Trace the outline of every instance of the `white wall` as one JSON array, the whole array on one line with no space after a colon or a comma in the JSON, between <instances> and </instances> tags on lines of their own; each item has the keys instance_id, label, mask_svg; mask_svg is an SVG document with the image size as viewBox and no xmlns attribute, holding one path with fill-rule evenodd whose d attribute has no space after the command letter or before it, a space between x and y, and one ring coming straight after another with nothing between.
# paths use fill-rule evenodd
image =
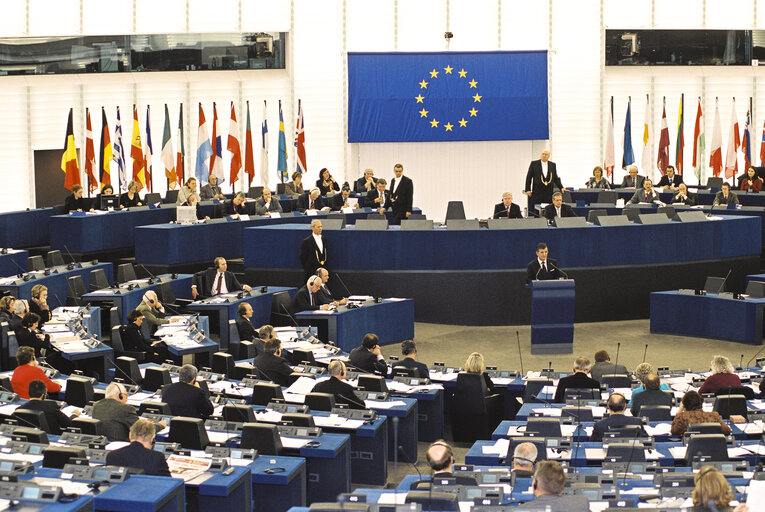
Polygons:
<instances>
[{"instance_id":1,"label":"white wall","mask_svg":"<svg viewBox=\"0 0 765 512\"><path fill-rule=\"evenodd\" d=\"M757 85L765 80L761 68L604 68L602 39L605 28L761 28L765 22L765 0L714 2L699 0L556 0L540 1L506 0L272 0L266 3L247 0L219 0L213 10L205 0L6 0L0 26L0 37L91 34L220 31L289 31L287 70L259 71L0 77L0 151L3 155L5 178L15 186L0 189L0 210L14 210L34 205L32 150L62 148L68 108L75 107L76 143L84 145L84 107L91 107L96 140L100 131L100 107L104 105L113 131L116 105L122 110L124 136L129 140L132 103L138 103L142 130L147 103L152 107L155 183L164 183L160 154L164 103L169 103L174 137L179 103L183 102L186 122L187 175L193 166L198 102L202 101L208 120L212 118L212 102L216 100L224 142L228 129L229 102L234 100L243 138L246 100L250 102L255 146L256 184L259 180L259 129L263 100L267 100L270 135L269 185L276 183L277 100L283 100L290 172L295 168L292 142L298 98L304 104L309 182L316 179L320 167L328 167L336 177L352 180L366 167L373 167L380 176L391 178L393 164L400 161L415 180L415 202L432 218L442 220L448 200L463 199L469 217L486 217L503 190L510 190L524 207L521 191L528 162L549 144L566 186L578 186L585 182L593 166L602 162L609 96L615 96L616 160L621 163L621 140L627 96L632 96L632 143L639 163L645 95L649 93L655 156L662 96L666 96L673 163L679 94L685 92L685 172L690 172L693 124L698 96L702 96L707 147L710 143L715 97L719 97L725 143L730 120L731 98L736 97L742 130L748 96L755 97L754 140L758 140L765 110L765 95L757 95ZM550 141L398 144L346 144L346 51L445 50L444 30L454 32L450 50L549 50Z\"/></svg>"}]
</instances>

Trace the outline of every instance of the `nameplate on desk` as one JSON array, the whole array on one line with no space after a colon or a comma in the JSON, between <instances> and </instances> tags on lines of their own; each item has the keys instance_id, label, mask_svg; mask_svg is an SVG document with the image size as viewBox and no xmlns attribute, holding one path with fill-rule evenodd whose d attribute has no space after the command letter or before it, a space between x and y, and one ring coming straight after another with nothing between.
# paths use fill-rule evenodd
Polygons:
<instances>
[{"instance_id":1,"label":"nameplate on desk","mask_svg":"<svg viewBox=\"0 0 765 512\"><path fill-rule=\"evenodd\" d=\"M205 420L205 427L210 430L214 431L225 432L238 432L242 431L243 427L243 422L236 422L221 420L211 419Z\"/></svg>"},{"instance_id":2,"label":"nameplate on desk","mask_svg":"<svg viewBox=\"0 0 765 512\"><path fill-rule=\"evenodd\" d=\"M5 500L18 500L51 503L57 502L61 496L61 487L41 486L31 482L0 482L0 499Z\"/></svg>"},{"instance_id":3,"label":"nameplate on desk","mask_svg":"<svg viewBox=\"0 0 765 512\"><path fill-rule=\"evenodd\" d=\"M227 380L226 375L221 373L217 373L209 371L203 371L199 371L198 376L205 380L212 382L224 381Z\"/></svg>"},{"instance_id":4,"label":"nameplate on desk","mask_svg":"<svg viewBox=\"0 0 765 512\"><path fill-rule=\"evenodd\" d=\"M254 460L258 458L258 451L253 449L231 448L223 446L214 446L208 445L205 449L205 453L210 454L215 458L226 458L250 460Z\"/></svg>"},{"instance_id":5,"label":"nameplate on desk","mask_svg":"<svg viewBox=\"0 0 765 512\"><path fill-rule=\"evenodd\" d=\"M307 427L287 425L278 425L279 436L311 438L322 436L322 430L318 427Z\"/></svg>"},{"instance_id":6,"label":"nameplate on desk","mask_svg":"<svg viewBox=\"0 0 765 512\"><path fill-rule=\"evenodd\" d=\"M378 415L375 411L366 409L357 409L337 408L333 408L331 413L340 417L348 419L355 419L369 421L374 421Z\"/></svg>"},{"instance_id":7,"label":"nameplate on desk","mask_svg":"<svg viewBox=\"0 0 765 512\"><path fill-rule=\"evenodd\" d=\"M269 410L283 414L293 414L297 413L306 414L310 413L310 409L306 405L302 404L296 404L280 402L269 402L266 408Z\"/></svg>"},{"instance_id":8,"label":"nameplate on desk","mask_svg":"<svg viewBox=\"0 0 765 512\"><path fill-rule=\"evenodd\" d=\"M81 481L117 483L125 481L129 477L129 473L126 467L114 466L93 466L73 464L65 464L61 474L61 478Z\"/></svg>"}]
</instances>

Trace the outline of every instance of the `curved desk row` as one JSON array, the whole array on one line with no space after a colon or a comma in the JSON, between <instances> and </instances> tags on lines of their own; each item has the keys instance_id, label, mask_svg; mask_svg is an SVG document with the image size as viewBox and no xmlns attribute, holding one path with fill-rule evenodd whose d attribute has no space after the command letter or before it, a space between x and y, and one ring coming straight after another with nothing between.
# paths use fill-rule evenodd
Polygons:
<instances>
[{"instance_id":1,"label":"curved desk row","mask_svg":"<svg viewBox=\"0 0 765 512\"><path fill-rule=\"evenodd\" d=\"M761 207L765 206L765 192L755 193L749 193L734 189L740 203L745 206L756 206ZM597 203L601 189L581 189L571 191L571 195L572 201L576 203L583 200L585 204ZM712 205L717 192L711 192L708 188L697 193L691 192L697 199L698 204L705 205ZM627 202L632 198L636 190L633 188L618 188L613 190L617 192L618 198L623 199ZM669 204L677 191L667 191L659 190L660 201Z\"/></svg>"},{"instance_id":2,"label":"curved desk row","mask_svg":"<svg viewBox=\"0 0 765 512\"><path fill-rule=\"evenodd\" d=\"M323 232L327 241L330 271L340 273L351 293L415 298L417 321L479 325L528 324L530 317L530 293L525 289L526 265L533 258L536 244L544 240L549 246L550 254L577 284L576 322L648 317L648 292L694 285L674 283L695 283L699 275L724 275L731 266L740 278L759 269L762 221L759 217L725 216L723 220L652 225L598 226L509 230L458 230L404 231L390 227L387 231L357 231L351 228ZM294 283L302 279L299 252L300 243L310 233L306 225L279 225L244 229L246 280L265 284Z\"/></svg>"}]
</instances>

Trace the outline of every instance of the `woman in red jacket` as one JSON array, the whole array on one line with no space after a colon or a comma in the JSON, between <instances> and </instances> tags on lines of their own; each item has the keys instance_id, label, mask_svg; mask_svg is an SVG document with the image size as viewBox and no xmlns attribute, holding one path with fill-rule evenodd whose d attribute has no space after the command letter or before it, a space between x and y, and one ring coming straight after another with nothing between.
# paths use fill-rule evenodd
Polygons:
<instances>
[{"instance_id":1,"label":"woman in red jacket","mask_svg":"<svg viewBox=\"0 0 765 512\"><path fill-rule=\"evenodd\" d=\"M763 183L763 179L757 176L754 167L748 167L746 176L741 180L740 186L740 190L745 191L757 193L762 190Z\"/></svg>"},{"instance_id":2,"label":"woman in red jacket","mask_svg":"<svg viewBox=\"0 0 765 512\"><path fill-rule=\"evenodd\" d=\"M22 398L29 399L28 387L30 382L37 380L43 381L46 385L48 393L57 392L61 390L61 385L49 379L39 367L35 355L34 348L26 346L21 346L18 350L16 356L18 367L14 370L11 381L14 392Z\"/></svg>"},{"instance_id":3,"label":"woman in red jacket","mask_svg":"<svg viewBox=\"0 0 765 512\"><path fill-rule=\"evenodd\" d=\"M719 389L732 386L741 386L740 378L734 372L733 366L728 358L720 355L715 355L711 362L712 375L707 378L704 383L698 391L699 394L709 393L712 394L716 393Z\"/></svg>"}]
</instances>

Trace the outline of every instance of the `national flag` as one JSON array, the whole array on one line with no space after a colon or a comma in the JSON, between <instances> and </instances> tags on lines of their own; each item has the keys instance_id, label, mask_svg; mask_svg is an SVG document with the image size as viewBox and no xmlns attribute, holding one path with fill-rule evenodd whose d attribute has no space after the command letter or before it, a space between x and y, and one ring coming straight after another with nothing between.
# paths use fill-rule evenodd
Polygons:
<instances>
[{"instance_id":1,"label":"national flag","mask_svg":"<svg viewBox=\"0 0 765 512\"><path fill-rule=\"evenodd\" d=\"M150 106L147 104L146 119L145 146L146 150L144 154L144 164L146 184L149 191L153 192L153 177L152 173L153 165L152 161L153 157L153 150L151 138L150 123Z\"/></svg>"},{"instance_id":2,"label":"national flag","mask_svg":"<svg viewBox=\"0 0 765 512\"><path fill-rule=\"evenodd\" d=\"M644 118L644 123L642 136L643 148L642 146L641 165L642 171L652 180L655 176L654 167L652 164L652 158L650 144L651 146L651 131L650 133L651 116L650 101L648 95L646 95L646 102Z\"/></svg>"},{"instance_id":3,"label":"national flag","mask_svg":"<svg viewBox=\"0 0 765 512\"><path fill-rule=\"evenodd\" d=\"M268 149L269 143L268 139L267 110L267 104L264 99L264 104L261 128L261 136L262 134L261 142L260 163L261 183L264 187L268 187L269 180L268 167Z\"/></svg>"},{"instance_id":4,"label":"national flag","mask_svg":"<svg viewBox=\"0 0 765 512\"><path fill-rule=\"evenodd\" d=\"M112 148L107 120L104 107L102 107L102 128L101 133L99 154L100 168L100 184L101 188L106 185L111 185L110 166L110 162L113 158Z\"/></svg>"},{"instance_id":5,"label":"national flag","mask_svg":"<svg viewBox=\"0 0 765 512\"><path fill-rule=\"evenodd\" d=\"M117 191L121 193L127 192L127 188L128 182L126 174L126 160L124 152L124 148L122 138L122 133L121 120L119 106L117 108L117 119L115 129L114 154L114 160L117 165L118 175L118 184Z\"/></svg>"},{"instance_id":6,"label":"national flag","mask_svg":"<svg viewBox=\"0 0 765 512\"><path fill-rule=\"evenodd\" d=\"M248 187L250 186L254 177L254 151L252 137L251 123L249 101L247 101L246 129L245 134L245 144L244 167L244 171L248 176Z\"/></svg>"},{"instance_id":7,"label":"national flag","mask_svg":"<svg viewBox=\"0 0 765 512\"><path fill-rule=\"evenodd\" d=\"M86 136L85 159L85 163L84 167L85 173L88 179L88 190L89 194L98 189L98 181L95 176L95 170L96 166L94 144L91 120L89 109L86 107Z\"/></svg>"},{"instance_id":8,"label":"national flag","mask_svg":"<svg viewBox=\"0 0 765 512\"><path fill-rule=\"evenodd\" d=\"M230 153L231 151L230 174L230 182L233 186L238 179L239 172L242 167L240 143L238 137L238 130L239 132L235 110L234 103L232 100L231 105L231 111L230 126L227 143L227 148Z\"/></svg>"},{"instance_id":9,"label":"national flag","mask_svg":"<svg viewBox=\"0 0 765 512\"><path fill-rule=\"evenodd\" d=\"M287 162L286 137L282 111L281 100L279 100L279 131L278 160L277 169L280 180L283 184L288 179Z\"/></svg>"},{"instance_id":10,"label":"national flag","mask_svg":"<svg viewBox=\"0 0 765 512\"><path fill-rule=\"evenodd\" d=\"M80 183L79 167L78 162L76 149L73 130L73 109L70 108L65 139L64 149L61 160L61 168L65 175L65 188L69 190L76 184Z\"/></svg>"},{"instance_id":11,"label":"national flag","mask_svg":"<svg viewBox=\"0 0 765 512\"><path fill-rule=\"evenodd\" d=\"M222 154L222 147L220 131L218 119L216 102L213 102L213 122L211 143L212 153L210 159L209 168L210 174L215 174L217 178L217 185L219 186L224 182L225 178L223 169Z\"/></svg>"},{"instance_id":12,"label":"national flag","mask_svg":"<svg viewBox=\"0 0 765 512\"><path fill-rule=\"evenodd\" d=\"M701 99L699 96L698 101L697 114L694 128L693 165L695 174L698 180L699 185L706 182L705 173L706 166L704 160L705 141L703 116L701 104Z\"/></svg>"},{"instance_id":13,"label":"national flag","mask_svg":"<svg viewBox=\"0 0 765 512\"><path fill-rule=\"evenodd\" d=\"M195 175L199 183L207 182L210 168L208 164L213 153L211 143L209 137L204 114L201 102L199 104L199 121L197 143L197 152L195 168Z\"/></svg>"},{"instance_id":14,"label":"national flag","mask_svg":"<svg viewBox=\"0 0 765 512\"><path fill-rule=\"evenodd\" d=\"M625 120L623 143L623 153L622 168L625 169L628 165L632 165L634 162L634 155L631 138L631 98L628 98L628 103Z\"/></svg>"},{"instance_id":15,"label":"national flag","mask_svg":"<svg viewBox=\"0 0 765 512\"><path fill-rule=\"evenodd\" d=\"M741 145L741 150L744 155L745 159L745 165L744 169L748 170L751 165L752 157L752 153L751 134L751 106L747 110L745 127L742 138Z\"/></svg>"},{"instance_id":16,"label":"national flag","mask_svg":"<svg viewBox=\"0 0 765 512\"><path fill-rule=\"evenodd\" d=\"M726 149L725 174L725 178L729 179L735 176L738 171L738 162L737 153L740 143L739 125L738 124L735 106L735 99L734 97L732 102L731 123L731 127L729 132L729 136Z\"/></svg>"},{"instance_id":17,"label":"national flag","mask_svg":"<svg viewBox=\"0 0 765 512\"><path fill-rule=\"evenodd\" d=\"M164 165L165 169L165 175L167 179L169 189L173 189L177 186L178 179L176 175L175 163L175 154L173 148L170 123L168 106L165 103L165 114L163 132L162 145L160 158Z\"/></svg>"},{"instance_id":18,"label":"national flag","mask_svg":"<svg viewBox=\"0 0 765 512\"><path fill-rule=\"evenodd\" d=\"M718 177L723 169L721 146L721 125L719 109L719 102L716 97L715 104L715 115L711 143L710 160L709 165L713 170L713 176Z\"/></svg>"},{"instance_id":19,"label":"national flag","mask_svg":"<svg viewBox=\"0 0 765 512\"><path fill-rule=\"evenodd\" d=\"M667 122L666 113L666 100L664 97L663 102L663 110L661 124L660 136L657 160L657 168L663 176L666 172L666 168L669 163L669 148L670 142Z\"/></svg>"},{"instance_id":20,"label":"national flag","mask_svg":"<svg viewBox=\"0 0 765 512\"><path fill-rule=\"evenodd\" d=\"M294 144L296 148L296 170L302 174L307 173L307 164L305 147L304 121L301 101L299 98L298 103L298 112Z\"/></svg>"},{"instance_id":21,"label":"national flag","mask_svg":"<svg viewBox=\"0 0 765 512\"><path fill-rule=\"evenodd\" d=\"M606 137L604 160L603 166L606 172L606 177L611 177L615 166L614 139L614 126L613 103L613 95L610 100L609 120Z\"/></svg>"},{"instance_id":22,"label":"national flag","mask_svg":"<svg viewBox=\"0 0 765 512\"><path fill-rule=\"evenodd\" d=\"M130 152L133 164L132 180L138 182L138 192L146 185L144 158L141 141L139 121L138 120L137 108L134 104L133 109L133 132L131 142L131 148Z\"/></svg>"},{"instance_id":23,"label":"national flag","mask_svg":"<svg viewBox=\"0 0 765 512\"><path fill-rule=\"evenodd\" d=\"M765 166L765 121L763 124L763 129L761 141L760 156L760 158L761 166Z\"/></svg>"},{"instance_id":24,"label":"national flag","mask_svg":"<svg viewBox=\"0 0 765 512\"><path fill-rule=\"evenodd\" d=\"M679 106L678 122L676 142L676 149L675 172L681 175L683 174L683 163L684 141L684 94L681 94L681 98Z\"/></svg>"},{"instance_id":25,"label":"national flag","mask_svg":"<svg viewBox=\"0 0 765 512\"><path fill-rule=\"evenodd\" d=\"M175 172L179 186L184 183L185 159L185 145L183 121L183 105L181 102L179 114L178 135L177 139L178 143L178 148L176 156Z\"/></svg>"}]
</instances>

